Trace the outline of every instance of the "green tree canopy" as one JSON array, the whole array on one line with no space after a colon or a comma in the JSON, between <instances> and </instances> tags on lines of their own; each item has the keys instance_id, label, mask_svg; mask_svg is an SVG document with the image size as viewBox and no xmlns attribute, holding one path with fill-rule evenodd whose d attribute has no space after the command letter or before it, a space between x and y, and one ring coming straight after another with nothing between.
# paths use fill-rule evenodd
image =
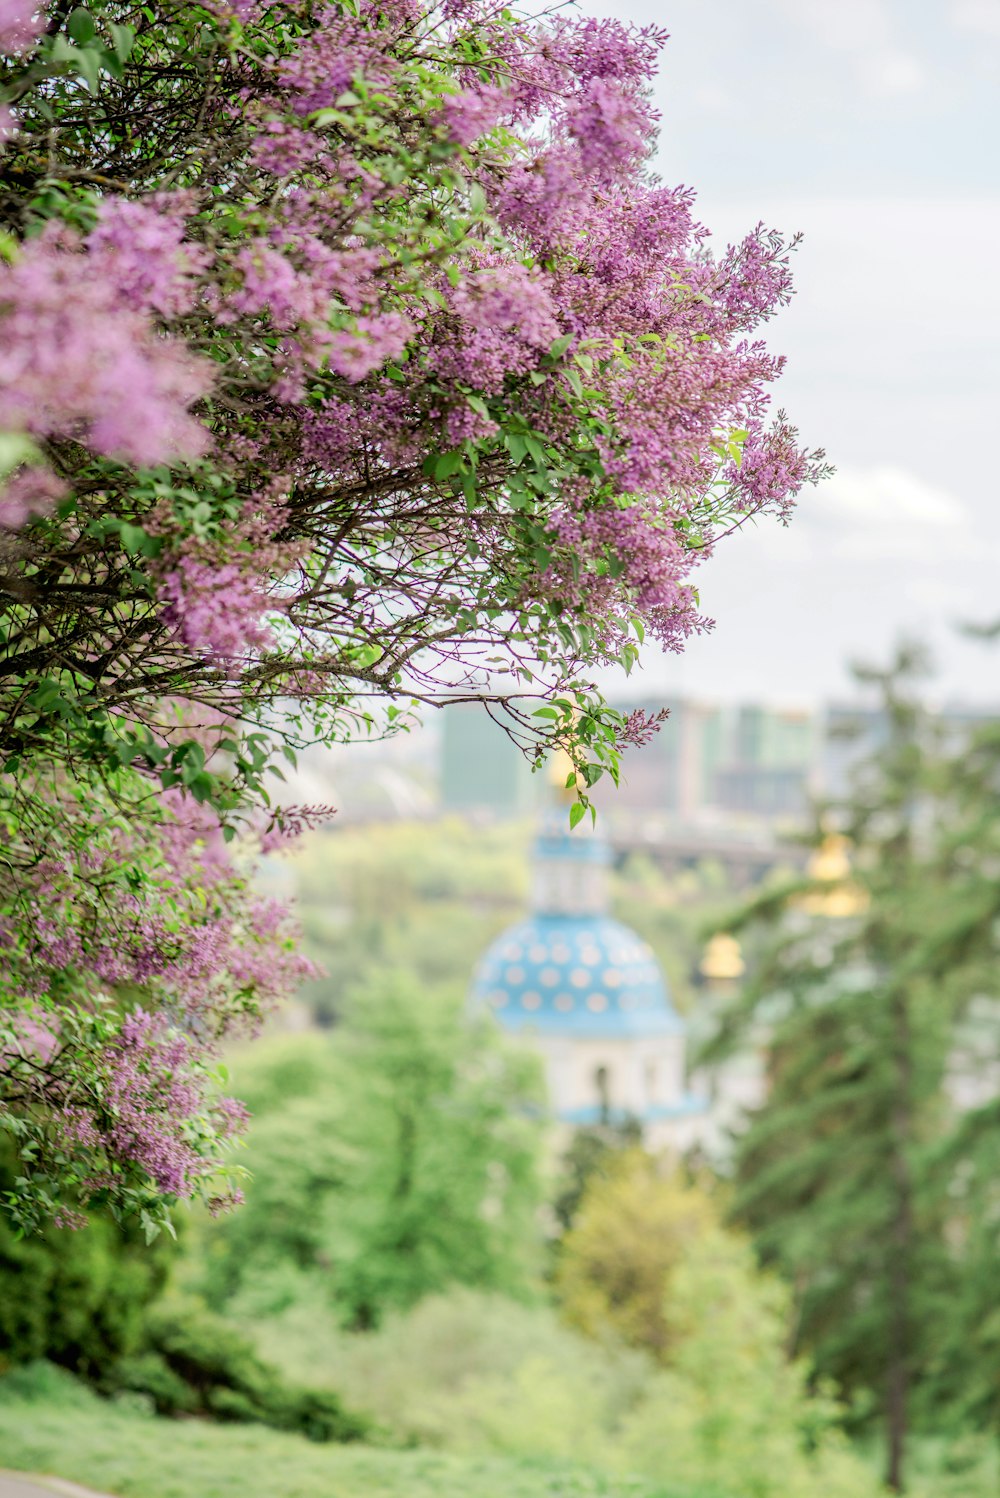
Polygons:
<instances>
[{"instance_id":1,"label":"green tree canopy","mask_svg":"<svg viewBox=\"0 0 1000 1498\"><path fill-rule=\"evenodd\" d=\"M329 1038L286 1038L263 1052L248 1090L259 1106L247 1153L256 1186L243 1212L210 1232L205 1247L212 1297L223 1303L236 1294L262 1305L291 1294L288 1264L309 1281L310 1293L331 1298L347 1325L373 1326L389 1308L403 1307L453 1282L524 1293L538 1271L541 1245L539 1155L543 1102L537 1061L504 1041L491 1019L465 1016L455 998L427 993L402 974L389 973L354 995L346 1020Z\"/></svg>"}]
</instances>

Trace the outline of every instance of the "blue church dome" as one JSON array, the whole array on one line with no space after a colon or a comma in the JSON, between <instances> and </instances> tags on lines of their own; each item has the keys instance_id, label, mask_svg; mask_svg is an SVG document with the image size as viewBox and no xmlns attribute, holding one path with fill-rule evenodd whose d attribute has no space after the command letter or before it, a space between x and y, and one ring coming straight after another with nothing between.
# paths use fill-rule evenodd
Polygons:
<instances>
[{"instance_id":1,"label":"blue church dome","mask_svg":"<svg viewBox=\"0 0 1000 1498\"><path fill-rule=\"evenodd\" d=\"M663 978L649 946L630 928L606 915L577 915L541 912L505 931L488 950L479 966L473 989L473 1000L491 1008L506 1029L591 1036L646 1036L683 1033L684 1026L671 1005Z\"/></svg>"},{"instance_id":2,"label":"blue church dome","mask_svg":"<svg viewBox=\"0 0 1000 1498\"><path fill-rule=\"evenodd\" d=\"M535 884L532 916L505 931L489 948L478 967L472 990L472 1002L490 1008L507 1030L582 1037L646 1037L684 1033L684 1025L671 1005L664 979L650 947L633 930L608 915L607 868L611 854L602 839L582 827L570 834L563 814L551 813L544 823L536 844L534 864Z\"/></svg>"}]
</instances>

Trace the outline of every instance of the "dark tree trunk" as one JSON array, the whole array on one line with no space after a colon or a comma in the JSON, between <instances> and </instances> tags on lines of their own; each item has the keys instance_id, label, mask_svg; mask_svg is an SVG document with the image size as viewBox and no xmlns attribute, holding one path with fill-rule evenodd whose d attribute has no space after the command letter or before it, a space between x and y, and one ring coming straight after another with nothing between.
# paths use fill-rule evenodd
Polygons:
<instances>
[{"instance_id":1,"label":"dark tree trunk","mask_svg":"<svg viewBox=\"0 0 1000 1498\"><path fill-rule=\"evenodd\" d=\"M910 1365L913 1223L912 1181L909 1154L912 1129L911 1096L913 1077L909 1015L906 995L900 991L894 995L891 1006L896 1092L892 1115L892 1153L891 1168L894 1191L894 1210L889 1239L886 1389L887 1453L886 1483L895 1493L904 1491L904 1460L908 1421Z\"/></svg>"}]
</instances>

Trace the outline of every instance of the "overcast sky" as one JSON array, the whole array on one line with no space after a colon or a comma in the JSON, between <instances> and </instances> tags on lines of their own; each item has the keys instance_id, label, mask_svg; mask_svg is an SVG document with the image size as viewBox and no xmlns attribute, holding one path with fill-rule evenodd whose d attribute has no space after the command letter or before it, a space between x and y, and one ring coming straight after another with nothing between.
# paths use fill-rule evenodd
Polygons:
<instances>
[{"instance_id":1,"label":"overcast sky","mask_svg":"<svg viewBox=\"0 0 1000 1498\"><path fill-rule=\"evenodd\" d=\"M797 256L796 301L767 329L771 346L789 357L778 395L810 446L823 445L839 473L819 491L807 490L789 528L769 521L728 541L699 573L703 609L718 621L714 634L692 643L683 657L647 662L644 684L701 697L805 704L849 691L845 662L852 657L884 659L901 634L928 639L942 668L938 690L945 698L1000 701L1000 653L954 639L954 621L1000 619L1000 356L1000 0L584 0L583 9L669 29L656 95L664 120L656 166L664 180L696 188L702 219L723 244L759 221L807 236Z\"/></svg>"}]
</instances>

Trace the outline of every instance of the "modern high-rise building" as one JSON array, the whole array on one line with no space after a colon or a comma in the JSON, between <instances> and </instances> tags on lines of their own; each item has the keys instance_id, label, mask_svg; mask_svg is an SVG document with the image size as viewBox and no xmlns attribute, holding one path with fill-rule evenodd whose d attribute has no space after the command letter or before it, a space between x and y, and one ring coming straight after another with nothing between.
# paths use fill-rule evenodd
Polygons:
<instances>
[{"instance_id":1,"label":"modern high-rise building","mask_svg":"<svg viewBox=\"0 0 1000 1498\"><path fill-rule=\"evenodd\" d=\"M477 703L459 703L443 709L441 741L441 802L444 810L486 814L502 818L514 817L528 812L537 802L537 784L526 757L483 706Z\"/></svg>"}]
</instances>

